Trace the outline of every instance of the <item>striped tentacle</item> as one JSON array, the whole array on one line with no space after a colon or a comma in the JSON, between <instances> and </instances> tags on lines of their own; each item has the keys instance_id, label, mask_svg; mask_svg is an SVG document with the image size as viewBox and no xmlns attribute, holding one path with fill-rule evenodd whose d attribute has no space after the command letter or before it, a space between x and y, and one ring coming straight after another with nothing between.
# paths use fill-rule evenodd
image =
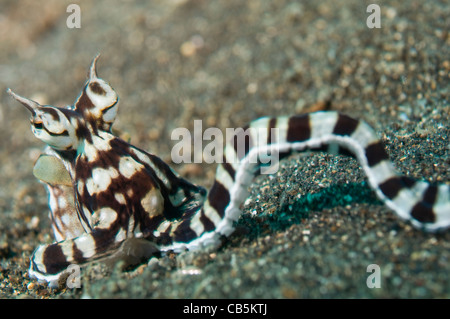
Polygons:
<instances>
[{"instance_id":1,"label":"striped tentacle","mask_svg":"<svg viewBox=\"0 0 450 319\"><path fill-rule=\"evenodd\" d=\"M248 187L258 173L275 173L280 159L294 152L309 150L352 155L359 161L377 195L400 217L411 221L414 226L429 231L450 227L450 185L433 185L402 176L396 172L375 132L366 123L335 112L320 112L290 117L264 118L251 122L249 126L236 131L224 150L223 162L218 164L215 181L207 195L203 188L190 183L175 173L158 157L134 147L111 134L111 129L117 113L118 96L108 83L97 76L95 57L89 70L89 78L74 105L64 108L42 105L9 91L12 97L24 105L31 113L31 128L34 135L48 145L46 153L38 159L34 171L35 176L45 184L49 195L50 214L56 242L38 247L31 258L30 275L50 282L58 279L70 264L82 264L115 254L127 242L142 238L155 244L161 251L191 249L217 246L222 236L229 236L234 230L233 224L241 214L240 206L248 196Z\"/></svg>"},{"instance_id":2,"label":"striped tentacle","mask_svg":"<svg viewBox=\"0 0 450 319\"><path fill-rule=\"evenodd\" d=\"M354 156L359 162L368 178L370 185L381 200L397 214L400 218L411 221L414 226L429 231L450 227L450 185L433 185L402 176L395 170L381 142L373 130L367 123L333 111L325 111L289 117L264 118L254 121L243 130L236 133L232 143L227 145L224 152L224 163L218 164L215 181L207 197L204 207L184 218L173 231L175 241L161 250L178 250L185 248L193 250L205 246L214 246L219 244L221 236L228 236L234 231L233 222L237 220L241 213L240 207L248 195L248 188L254 177L261 171L263 158L277 153L279 160L293 153L307 150L324 151L335 154L344 154ZM241 150L236 140L244 143Z\"/></svg>"},{"instance_id":3,"label":"striped tentacle","mask_svg":"<svg viewBox=\"0 0 450 319\"><path fill-rule=\"evenodd\" d=\"M40 180L44 184L48 194L49 214L55 239L58 242L67 239L74 238L84 233L85 230L80 222L76 208L71 175L72 169L70 163L63 161L59 154L49 147L47 147L44 154L39 157L35 164L33 171L34 176Z\"/></svg>"}]
</instances>

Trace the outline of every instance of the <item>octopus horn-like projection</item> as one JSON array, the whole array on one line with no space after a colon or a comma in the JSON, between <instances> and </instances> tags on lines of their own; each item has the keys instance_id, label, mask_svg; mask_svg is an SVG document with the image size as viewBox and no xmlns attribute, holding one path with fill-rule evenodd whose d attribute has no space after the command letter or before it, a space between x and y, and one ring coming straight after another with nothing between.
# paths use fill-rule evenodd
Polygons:
<instances>
[{"instance_id":1,"label":"octopus horn-like projection","mask_svg":"<svg viewBox=\"0 0 450 319\"><path fill-rule=\"evenodd\" d=\"M31 112L33 117L36 115L36 110L42 107L40 104L32 100L21 96L15 93L9 88L7 90L8 95L9 94L16 100L22 104Z\"/></svg>"},{"instance_id":2,"label":"octopus horn-like projection","mask_svg":"<svg viewBox=\"0 0 450 319\"><path fill-rule=\"evenodd\" d=\"M137 257L136 262L148 259L157 250L159 255L169 252L218 248L234 231L249 193L252 181L259 174L276 173L279 161L295 153L315 151L351 156L358 160L370 186L381 200L402 219L408 220L417 228L431 232L450 228L450 184L431 184L402 175L396 170L375 130L366 123L335 111L324 111L290 116L262 117L235 131L222 153L212 185L209 191L184 179L160 158L126 142L111 133L111 127L117 114L118 96L112 87L95 73L98 54L92 62L88 71L89 79L84 86L73 108L64 109L47 105L42 105L7 91L33 113L31 132L48 146L44 155L39 158L33 171L34 175L44 183L48 192L50 215L56 241L51 244L45 243L37 248L31 257L29 276L52 283L57 281L74 264L81 266L106 258Z\"/></svg>"},{"instance_id":3,"label":"octopus horn-like projection","mask_svg":"<svg viewBox=\"0 0 450 319\"><path fill-rule=\"evenodd\" d=\"M96 65L97 61L100 56L98 53L91 63L89 70L89 74L88 75L90 80L94 80L98 78L97 76Z\"/></svg>"}]
</instances>

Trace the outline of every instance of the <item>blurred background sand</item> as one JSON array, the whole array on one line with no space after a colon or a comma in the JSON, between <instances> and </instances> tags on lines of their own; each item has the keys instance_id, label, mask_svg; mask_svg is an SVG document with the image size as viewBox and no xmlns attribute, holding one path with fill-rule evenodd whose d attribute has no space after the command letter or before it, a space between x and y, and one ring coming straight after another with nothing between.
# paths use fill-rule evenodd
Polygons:
<instances>
[{"instance_id":1,"label":"blurred background sand","mask_svg":"<svg viewBox=\"0 0 450 319\"><path fill-rule=\"evenodd\" d=\"M354 160L324 155L310 155L286 160L278 174L257 180L245 209L245 216L254 211L258 216L241 223L241 229L226 246L214 253L184 254L176 258L164 257L129 273L116 272L104 278L93 270L86 271L81 289L52 291L30 280L27 275L28 259L37 244L52 242L45 191L32 174L32 168L43 147L29 130L28 113L6 94L6 87L43 104L61 106L72 104L83 86L90 62L97 53L102 53L97 67L99 76L110 82L120 96L120 108L115 127L129 134L132 143L170 162L171 132L176 127L192 128L194 119L202 119L205 127L239 127L260 116L293 114L324 109L338 110L369 122L382 138L395 164L404 174L437 182L449 181L449 24L450 8L445 1L391 1L381 3L381 29L369 29L366 24L368 1L204 1L200 0L140 1L23 1L1 0L0 7L0 297L57 297L254 298L449 297L449 233L437 235L425 234L400 221L387 209L374 200L370 192L367 201L358 198L358 189L340 207L316 208L304 222L292 221L294 213L279 217L286 226L279 230L270 214L283 211L284 204L295 204L304 195L352 182L363 187L364 177ZM212 185L214 165L172 165L188 178L205 186ZM366 266L373 263L379 264L382 272L382 289L368 289ZM78 2L81 10L81 29L67 28L67 5ZM249 227L262 227L255 236L249 236ZM196 275L188 275L186 269L195 269Z\"/></svg>"}]
</instances>

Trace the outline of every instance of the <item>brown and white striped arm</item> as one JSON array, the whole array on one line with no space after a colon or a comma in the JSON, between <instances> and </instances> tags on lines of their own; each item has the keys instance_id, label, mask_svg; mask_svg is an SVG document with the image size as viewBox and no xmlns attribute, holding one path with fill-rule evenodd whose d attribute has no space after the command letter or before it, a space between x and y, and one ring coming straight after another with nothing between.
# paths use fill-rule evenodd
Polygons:
<instances>
[{"instance_id":1,"label":"brown and white striped arm","mask_svg":"<svg viewBox=\"0 0 450 319\"><path fill-rule=\"evenodd\" d=\"M96 75L96 57L89 68L89 78L74 106L63 108L44 106L7 90L11 95L31 112L31 128L34 135L48 145L46 152L36 163L34 173L45 185L49 195L50 215L56 242L39 246L31 257L29 275L41 280L55 283L71 264L82 265L116 253L127 239L141 238L153 242L161 252L191 250L219 246L221 237L231 236L234 229L233 223L240 218L242 204L248 196L248 188L256 175L273 171L279 160L295 152L309 150L352 155L358 160L377 196L401 218L409 221L416 227L430 232L450 227L450 188L448 184L434 185L404 177L396 172L382 144L371 127L364 122L333 111L286 117L267 117L256 120L235 133L224 149L222 163L218 164L215 180L209 191L182 178L158 157L129 144L111 133L111 128L117 114L118 98L112 87Z\"/></svg>"},{"instance_id":2,"label":"brown and white striped arm","mask_svg":"<svg viewBox=\"0 0 450 319\"><path fill-rule=\"evenodd\" d=\"M278 153L280 159L293 153L308 150L350 155L356 157L368 178L369 183L379 198L401 218L409 221L416 227L430 232L450 227L450 185L432 185L423 181L416 181L411 178L402 176L395 170L383 145L373 130L367 123L333 111L325 111L289 117L262 118L253 122L245 129L254 128L253 132L267 131L267 141L251 134L244 136L236 136L234 140L245 141L244 153L239 157L236 146L226 145L224 162L218 165L215 181L209 193L205 204L197 214L181 221L173 231L173 243L160 249L165 250L197 249L206 246L219 244L220 236L228 236L234 231L233 222L237 220L241 213L240 207L248 195L248 187L259 171L258 157L262 154ZM273 133L273 128L279 129Z\"/></svg>"}]
</instances>

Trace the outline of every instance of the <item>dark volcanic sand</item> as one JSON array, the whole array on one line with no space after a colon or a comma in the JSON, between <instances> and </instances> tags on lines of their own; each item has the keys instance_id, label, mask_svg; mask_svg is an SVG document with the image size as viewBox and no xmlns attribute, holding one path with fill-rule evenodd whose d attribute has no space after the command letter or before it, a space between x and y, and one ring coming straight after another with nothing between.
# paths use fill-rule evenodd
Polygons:
<instances>
[{"instance_id":1,"label":"dark volcanic sand","mask_svg":"<svg viewBox=\"0 0 450 319\"><path fill-rule=\"evenodd\" d=\"M239 127L260 116L291 114L323 109L338 110L369 122L384 141L394 163L403 174L436 182L449 182L449 105L450 37L448 32L450 8L444 1L393 1L381 5L381 29L369 29L366 25L366 5L361 1L270 1L151 1L82 1L81 29L69 29L66 25L68 1L10 1L0 3L0 135L0 298L68 298L72 297L111 298L409 298L450 297L449 263L450 233L426 234L401 221L377 200L365 184L365 178L357 163L352 159L321 154L310 154L285 160L277 174L258 178L253 186L237 231L222 248L214 252L187 253L154 259L130 272L115 271L106 277L98 265L83 271L82 289L50 289L29 279L27 273L29 258L36 245L52 242L45 191L32 174L32 166L44 146L30 133L27 112L6 95L6 87L38 101L60 106L73 103L84 83L88 64L100 52L99 75L109 81L120 95L120 108L115 127L129 134L131 142L170 161L171 131L178 127L192 128L194 119L203 119L204 127ZM214 175L214 165L172 165L195 183L210 186ZM369 289L366 284L369 264L379 264L381 271L381 289Z\"/></svg>"}]
</instances>

